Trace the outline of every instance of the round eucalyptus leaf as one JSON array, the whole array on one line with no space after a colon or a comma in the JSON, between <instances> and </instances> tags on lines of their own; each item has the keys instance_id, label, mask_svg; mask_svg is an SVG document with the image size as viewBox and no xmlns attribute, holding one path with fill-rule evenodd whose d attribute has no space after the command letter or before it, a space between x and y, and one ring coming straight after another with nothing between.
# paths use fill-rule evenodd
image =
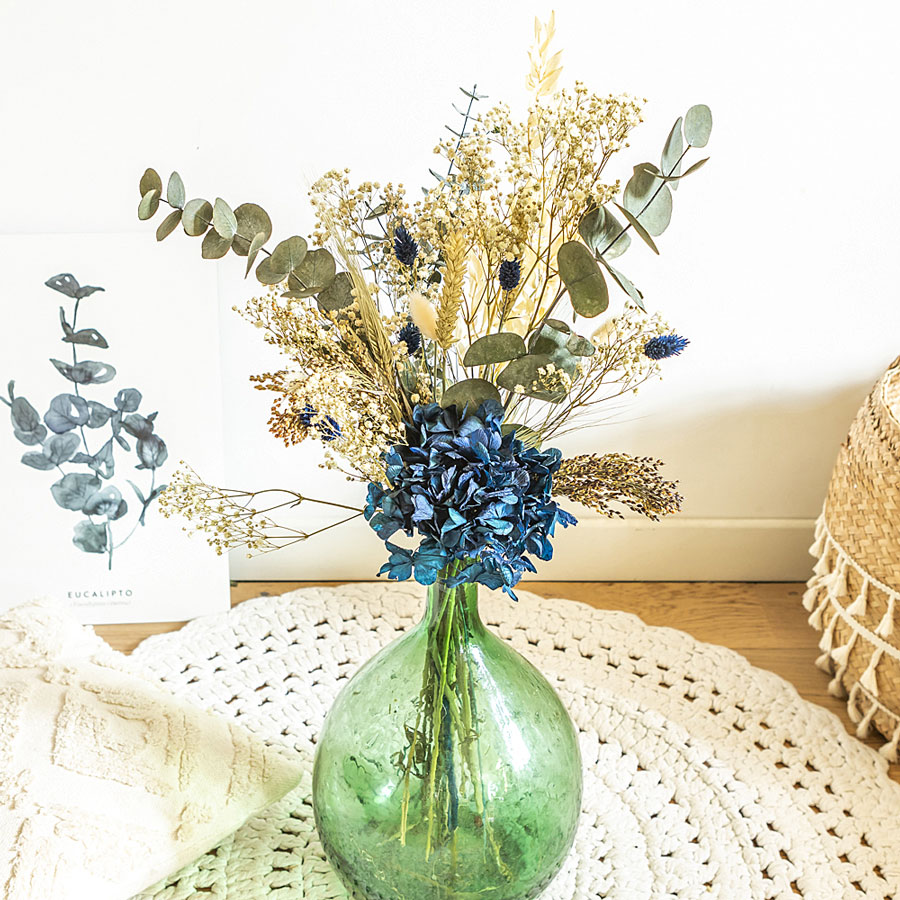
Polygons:
<instances>
[{"instance_id":1,"label":"round eucalyptus leaf","mask_svg":"<svg viewBox=\"0 0 900 900\"><path fill-rule=\"evenodd\" d=\"M24 454L21 458L21 462L28 466L39 470L48 471L56 467L54 463L46 456L42 453L33 451Z\"/></svg>"},{"instance_id":2,"label":"round eucalyptus leaf","mask_svg":"<svg viewBox=\"0 0 900 900\"><path fill-rule=\"evenodd\" d=\"M90 428L95 428L102 427L114 413L113 410L96 401L88 401L88 405L90 413L90 418L86 424Z\"/></svg>"},{"instance_id":3,"label":"round eucalyptus leaf","mask_svg":"<svg viewBox=\"0 0 900 900\"><path fill-rule=\"evenodd\" d=\"M156 212L159 206L160 190L153 188L143 195L138 208L138 219L143 220L150 219Z\"/></svg>"},{"instance_id":4,"label":"round eucalyptus leaf","mask_svg":"<svg viewBox=\"0 0 900 900\"><path fill-rule=\"evenodd\" d=\"M94 328L79 329L77 332L68 331L62 339L64 342L107 349L109 344L104 337Z\"/></svg>"},{"instance_id":5,"label":"round eucalyptus leaf","mask_svg":"<svg viewBox=\"0 0 900 900\"><path fill-rule=\"evenodd\" d=\"M237 229L237 222L235 214L227 202L220 198L216 198L213 210L213 226L216 232L224 239L229 241L229 245L235 234Z\"/></svg>"},{"instance_id":6,"label":"round eucalyptus leaf","mask_svg":"<svg viewBox=\"0 0 900 900\"><path fill-rule=\"evenodd\" d=\"M170 205L179 209L183 207L185 203L185 188L180 175L174 170L170 176L167 185L166 196L167 200Z\"/></svg>"},{"instance_id":7,"label":"round eucalyptus leaf","mask_svg":"<svg viewBox=\"0 0 900 900\"><path fill-rule=\"evenodd\" d=\"M203 238L201 249L202 258L209 259L218 259L224 257L228 252L232 243L231 239L223 237L218 233L216 229L210 229Z\"/></svg>"},{"instance_id":8,"label":"round eucalyptus leaf","mask_svg":"<svg viewBox=\"0 0 900 900\"><path fill-rule=\"evenodd\" d=\"M199 236L204 234L212 221L213 207L208 201L198 198L187 202L184 207L182 218L182 224L185 232L191 236Z\"/></svg>"},{"instance_id":9,"label":"round eucalyptus leaf","mask_svg":"<svg viewBox=\"0 0 900 900\"><path fill-rule=\"evenodd\" d=\"M50 489L52 495L60 507L74 511L82 511L87 500L101 488L101 481L96 475L83 473L68 473L59 481L52 485Z\"/></svg>"},{"instance_id":10,"label":"round eucalyptus leaf","mask_svg":"<svg viewBox=\"0 0 900 900\"><path fill-rule=\"evenodd\" d=\"M288 277L288 284L294 283L294 289L288 290L281 293L279 297L293 299L302 299L314 296L319 292L317 288L302 288L292 275Z\"/></svg>"},{"instance_id":11,"label":"round eucalyptus leaf","mask_svg":"<svg viewBox=\"0 0 900 900\"><path fill-rule=\"evenodd\" d=\"M634 173L626 185L623 197L623 205L641 224L650 235L657 236L663 233L670 223L672 212L672 195L670 189L659 176L659 169L653 164L647 163L634 167Z\"/></svg>"},{"instance_id":12,"label":"round eucalyptus leaf","mask_svg":"<svg viewBox=\"0 0 900 900\"><path fill-rule=\"evenodd\" d=\"M580 358L570 352L566 346L562 346L550 354L549 354L551 362L559 369L564 371L574 380L580 364Z\"/></svg>"},{"instance_id":13,"label":"round eucalyptus leaf","mask_svg":"<svg viewBox=\"0 0 900 900\"><path fill-rule=\"evenodd\" d=\"M97 491L87 498L83 508L86 515L93 516L105 516L114 519L122 501L121 493L114 485L108 485L101 490Z\"/></svg>"},{"instance_id":14,"label":"round eucalyptus leaf","mask_svg":"<svg viewBox=\"0 0 900 900\"><path fill-rule=\"evenodd\" d=\"M444 409L454 405L462 411L468 408L473 410L489 399L501 403L500 393L495 385L484 379L475 378L456 382L445 390L441 398L441 405Z\"/></svg>"},{"instance_id":15,"label":"round eucalyptus leaf","mask_svg":"<svg viewBox=\"0 0 900 900\"><path fill-rule=\"evenodd\" d=\"M142 463L134 468L139 469L155 469L163 465L168 456L166 444L158 436L151 434L146 438L138 440L136 450L137 454Z\"/></svg>"},{"instance_id":16,"label":"round eucalyptus leaf","mask_svg":"<svg viewBox=\"0 0 900 900\"><path fill-rule=\"evenodd\" d=\"M247 256L251 241L260 233L265 235L260 246L270 239L272 232L272 223L270 217L263 208L253 203L244 203L235 208L234 212L237 223L237 231L232 246L233 252L240 256Z\"/></svg>"},{"instance_id":17,"label":"round eucalyptus leaf","mask_svg":"<svg viewBox=\"0 0 900 900\"><path fill-rule=\"evenodd\" d=\"M597 255L603 254L609 258L615 258L621 255L629 248L631 240L630 236L624 227L606 207L595 207L582 217L578 227L579 234L590 249Z\"/></svg>"},{"instance_id":18,"label":"round eucalyptus leaf","mask_svg":"<svg viewBox=\"0 0 900 900\"><path fill-rule=\"evenodd\" d=\"M690 146L699 148L707 145L712 129L712 116L710 108L703 103L690 107L684 118L684 132L686 141Z\"/></svg>"},{"instance_id":19,"label":"round eucalyptus leaf","mask_svg":"<svg viewBox=\"0 0 900 900\"><path fill-rule=\"evenodd\" d=\"M295 265L291 271L291 277L299 280L305 290L321 291L329 287L336 277L336 265L333 255L326 249L320 248L305 253L299 265ZM289 288L294 289L291 285L289 280Z\"/></svg>"},{"instance_id":20,"label":"round eucalyptus leaf","mask_svg":"<svg viewBox=\"0 0 900 900\"><path fill-rule=\"evenodd\" d=\"M557 261L559 273L569 293L573 308L577 314L587 318L593 318L606 310L609 302L607 286L601 270L593 255L584 244L578 241L568 241L561 246L558 252Z\"/></svg>"},{"instance_id":21,"label":"round eucalyptus leaf","mask_svg":"<svg viewBox=\"0 0 900 900\"><path fill-rule=\"evenodd\" d=\"M155 190L161 195L162 189L162 182L158 173L153 168L147 168L141 177L139 184L140 194L142 198L150 191Z\"/></svg>"},{"instance_id":22,"label":"round eucalyptus leaf","mask_svg":"<svg viewBox=\"0 0 900 900\"><path fill-rule=\"evenodd\" d=\"M500 332L483 336L472 343L465 355L463 362L464 367L474 367L509 361L525 355L527 351L523 338L518 334L511 332Z\"/></svg>"},{"instance_id":23,"label":"round eucalyptus leaf","mask_svg":"<svg viewBox=\"0 0 900 900\"><path fill-rule=\"evenodd\" d=\"M585 337L575 334L571 334L565 344L565 349L574 356L581 357L588 357L593 355L596 351L594 345Z\"/></svg>"},{"instance_id":24,"label":"round eucalyptus leaf","mask_svg":"<svg viewBox=\"0 0 900 900\"><path fill-rule=\"evenodd\" d=\"M30 431L22 431L14 428L14 435L19 441L27 446L32 446L40 443L47 437L47 429L42 423L34 429Z\"/></svg>"},{"instance_id":25,"label":"round eucalyptus leaf","mask_svg":"<svg viewBox=\"0 0 900 900\"><path fill-rule=\"evenodd\" d=\"M538 383L541 376L540 370L554 364L554 360L548 354L530 354L512 361L508 364L500 374L497 380L498 385L513 392L520 385L523 389L526 396L551 402L560 402L565 396L564 391L548 391L539 387Z\"/></svg>"},{"instance_id":26,"label":"round eucalyptus leaf","mask_svg":"<svg viewBox=\"0 0 900 900\"><path fill-rule=\"evenodd\" d=\"M319 293L317 297L317 305L324 311L336 311L350 306L354 301L352 293L353 284L351 276L345 272L341 272L336 275L334 280L329 287Z\"/></svg>"},{"instance_id":27,"label":"round eucalyptus leaf","mask_svg":"<svg viewBox=\"0 0 900 900\"><path fill-rule=\"evenodd\" d=\"M543 325L540 330L531 336L528 347L528 352L535 354L551 354L561 348L565 347L570 331L569 326L559 320L549 319ZM556 326L562 325L563 329Z\"/></svg>"},{"instance_id":28,"label":"round eucalyptus leaf","mask_svg":"<svg viewBox=\"0 0 900 900\"><path fill-rule=\"evenodd\" d=\"M18 431L27 432L31 432L37 429L40 424L40 417L36 409L23 397L17 397L11 402L10 415L14 428Z\"/></svg>"},{"instance_id":29,"label":"round eucalyptus leaf","mask_svg":"<svg viewBox=\"0 0 900 900\"><path fill-rule=\"evenodd\" d=\"M153 433L155 425L153 420L137 413L131 413L122 420L122 427L127 433L136 438L140 439L144 439Z\"/></svg>"},{"instance_id":30,"label":"round eucalyptus leaf","mask_svg":"<svg viewBox=\"0 0 900 900\"><path fill-rule=\"evenodd\" d=\"M116 370L113 366L105 362L86 360L73 365L54 359L49 360L65 378L75 383L84 385L105 383L116 377Z\"/></svg>"},{"instance_id":31,"label":"round eucalyptus leaf","mask_svg":"<svg viewBox=\"0 0 900 900\"><path fill-rule=\"evenodd\" d=\"M55 466L71 460L81 445L81 437L71 432L51 435L43 445L43 452Z\"/></svg>"},{"instance_id":32,"label":"round eucalyptus leaf","mask_svg":"<svg viewBox=\"0 0 900 900\"><path fill-rule=\"evenodd\" d=\"M308 246L306 240L300 236L293 236L278 243L272 253L270 261L273 272L280 272L283 280L289 273L299 267L306 257Z\"/></svg>"},{"instance_id":33,"label":"round eucalyptus leaf","mask_svg":"<svg viewBox=\"0 0 900 900\"><path fill-rule=\"evenodd\" d=\"M42 424L37 410L23 397L13 397L11 402L10 415L14 431L14 436L22 443L28 446L32 446L40 443L47 437L47 428Z\"/></svg>"},{"instance_id":34,"label":"round eucalyptus leaf","mask_svg":"<svg viewBox=\"0 0 900 900\"><path fill-rule=\"evenodd\" d=\"M682 128L683 120L680 116L674 124L669 134L663 149L660 162L660 170L662 174L669 176L678 176L681 170L681 159L684 147L683 148ZM677 188L677 182L673 182L673 189Z\"/></svg>"},{"instance_id":35,"label":"round eucalyptus leaf","mask_svg":"<svg viewBox=\"0 0 900 900\"><path fill-rule=\"evenodd\" d=\"M107 530L106 525L92 523L88 521L80 521L75 525L73 540L73 544L84 552L93 553L104 553L107 549Z\"/></svg>"},{"instance_id":36,"label":"round eucalyptus leaf","mask_svg":"<svg viewBox=\"0 0 900 900\"><path fill-rule=\"evenodd\" d=\"M273 266L271 256L262 260L256 269L255 274L257 279L261 284L268 285L274 285L279 284L285 280L287 273L283 273L279 271Z\"/></svg>"},{"instance_id":37,"label":"round eucalyptus leaf","mask_svg":"<svg viewBox=\"0 0 900 900\"><path fill-rule=\"evenodd\" d=\"M536 448L540 450L541 442L541 437L539 433L528 427L523 425L512 423L506 423L501 426L501 434L505 436L511 432L515 434L516 439L521 441L526 449Z\"/></svg>"},{"instance_id":38,"label":"round eucalyptus leaf","mask_svg":"<svg viewBox=\"0 0 900 900\"><path fill-rule=\"evenodd\" d=\"M79 282L70 274L64 273L52 277L45 282L46 286L61 293L73 299L77 298L80 287Z\"/></svg>"},{"instance_id":39,"label":"round eucalyptus leaf","mask_svg":"<svg viewBox=\"0 0 900 900\"><path fill-rule=\"evenodd\" d=\"M571 328L567 323L559 319L549 318L543 323L549 328L555 331L567 335L571 333Z\"/></svg>"},{"instance_id":40,"label":"round eucalyptus leaf","mask_svg":"<svg viewBox=\"0 0 900 900\"><path fill-rule=\"evenodd\" d=\"M142 395L139 390L132 388L119 390L114 400L114 404L119 412L133 412L138 409L142 400Z\"/></svg>"},{"instance_id":41,"label":"round eucalyptus leaf","mask_svg":"<svg viewBox=\"0 0 900 900\"><path fill-rule=\"evenodd\" d=\"M181 221L182 213L182 209L175 209L166 216L157 229L156 234L157 241L162 241L174 230Z\"/></svg>"},{"instance_id":42,"label":"round eucalyptus leaf","mask_svg":"<svg viewBox=\"0 0 900 900\"><path fill-rule=\"evenodd\" d=\"M52 399L48 411L44 416L44 422L49 429L56 434L61 434L88 423L90 416L90 410L86 401L79 396L72 394L60 394Z\"/></svg>"}]
</instances>

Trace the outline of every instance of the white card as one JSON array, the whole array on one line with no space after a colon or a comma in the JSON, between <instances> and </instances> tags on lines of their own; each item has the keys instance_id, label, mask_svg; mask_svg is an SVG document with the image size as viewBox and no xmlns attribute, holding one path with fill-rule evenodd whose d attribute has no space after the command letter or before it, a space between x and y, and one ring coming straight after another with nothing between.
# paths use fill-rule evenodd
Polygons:
<instances>
[{"instance_id":1,"label":"white card","mask_svg":"<svg viewBox=\"0 0 900 900\"><path fill-rule=\"evenodd\" d=\"M152 233L129 235L48 235L0 236L3 319L0 340L0 482L4 506L0 521L0 610L38 596L51 596L70 606L86 624L180 620L229 608L227 560L213 552L201 537L185 535L180 518L162 517L156 492L183 459L214 482L222 474L222 416L216 268L199 259L198 246L157 245ZM61 274L75 277L56 281L62 291L44 285ZM16 399L13 404L6 384L12 380ZM104 288L88 295L87 285Z\"/></svg>"}]
</instances>

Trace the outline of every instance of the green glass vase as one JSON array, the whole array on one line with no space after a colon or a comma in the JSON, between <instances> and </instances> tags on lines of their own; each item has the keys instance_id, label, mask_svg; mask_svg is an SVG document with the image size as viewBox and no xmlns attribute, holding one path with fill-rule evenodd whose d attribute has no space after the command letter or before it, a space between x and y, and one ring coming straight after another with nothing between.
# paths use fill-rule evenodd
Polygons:
<instances>
[{"instance_id":1,"label":"green glass vase","mask_svg":"<svg viewBox=\"0 0 900 900\"><path fill-rule=\"evenodd\" d=\"M327 858L355 900L528 900L537 896L557 874L572 846L581 805L582 767L575 729L557 694L534 666L487 629L479 618L477 586L471 583L449 588L441 577L428 589L426 613L419 624L371 658L342 689L327 717L318 743L313 776L313 802L317 827Z\"/></svg>"}]
</instances>

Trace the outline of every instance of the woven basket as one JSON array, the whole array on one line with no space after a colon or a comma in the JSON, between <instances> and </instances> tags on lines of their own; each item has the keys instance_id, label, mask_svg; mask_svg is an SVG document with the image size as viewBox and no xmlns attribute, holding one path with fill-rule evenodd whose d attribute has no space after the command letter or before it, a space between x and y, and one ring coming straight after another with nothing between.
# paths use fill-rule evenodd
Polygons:
<instances>
[{"instance_id":1,"label":"woven basket","mask_svg":"<svg viewBox=\"0 0 900 900\"><path fill-rule=\"evenodd\" d=\"M872 726L888 740L880 752L891 761L897 761L900 742L900 572L900 356L873 389L859 411L838 454L824 506L816 527L816 540L809 552L818 559L803 599L812 625L823 632L819 646L823 651L816 664L834 676L828 688L834 696L847 697L849 715L858 725L857 733L862 739Z\"/></svg>"}]
</instances>

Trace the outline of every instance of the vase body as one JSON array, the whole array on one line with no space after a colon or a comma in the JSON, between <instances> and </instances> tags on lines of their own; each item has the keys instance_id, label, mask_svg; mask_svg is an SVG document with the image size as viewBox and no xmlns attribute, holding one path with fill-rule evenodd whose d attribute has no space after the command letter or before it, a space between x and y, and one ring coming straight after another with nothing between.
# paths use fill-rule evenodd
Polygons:
<instances>
[{"instance_id":1,"label":"vase body","mask_svg":"<svg viewBox=\"0 0 900 900\"><path fill-rule=\"evenodd\" d=\"M546 680L528 661L486 629L478 615L476 585L466 584L451 588L441 579L429 588L423 621L368 661L343 688L327 717L317 748L313 779L313 800L317 828L329 861L356 900L528 900L537 896L556 875L572 845L581 804L582 768L576 734L565 708Z\"/></svg>"}]
</instances>

